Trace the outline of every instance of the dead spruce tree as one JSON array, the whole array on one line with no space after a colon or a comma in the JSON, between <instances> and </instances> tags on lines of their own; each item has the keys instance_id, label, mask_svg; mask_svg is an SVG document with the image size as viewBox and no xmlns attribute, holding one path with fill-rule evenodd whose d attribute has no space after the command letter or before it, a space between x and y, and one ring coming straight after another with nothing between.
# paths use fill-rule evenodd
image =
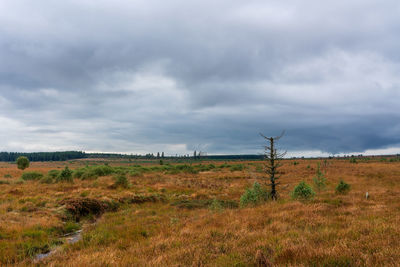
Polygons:
<instances>
[{"instance_id":1,"label":"dead spruce tree","mask_svg":"<svg viewBox=\"0 0 400 267\"><path fill-rule=\"evenodd\" d=\"M280 183L276 181L280 178L278 168L282 166L280 162L283 158L287 152L280 152L275 148L276 142L284 135L284 131L280 136L274 137L268 137L260 133L261 136L267 141L267 145L265 147L265 170L269 177L271 190L270 195L271 200L277 200L278 196L276 189L276 186Z\"/></svg>"}]
</instances>

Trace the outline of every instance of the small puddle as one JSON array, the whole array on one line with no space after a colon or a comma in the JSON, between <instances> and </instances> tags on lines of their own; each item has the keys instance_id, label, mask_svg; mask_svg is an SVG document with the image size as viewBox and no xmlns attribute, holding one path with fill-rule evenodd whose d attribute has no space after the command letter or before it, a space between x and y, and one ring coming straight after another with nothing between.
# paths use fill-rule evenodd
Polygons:
<instances>
[{"instance_id":1,"label":"small puddle","mask_svg":"<svg viewBox=\"0 0 400 267\"><path fill-rule=\"evenodd\" d=\"M81 235L82 230L79 230L71 234L67 235L66 234L67 238L66 239L68 244L73 244L77 242L82 239L82 233Z\"/></svg>"},{"instance_id":2,"label":"small puddle","mask_svg":"<svg viewBox=\"0 0 400 267\"><path fill-rule=\"evenodd\" d=\"M34 260L34 262L37 262L53 254L56 250L54 249L46 253L42 253L37 255L36 256Z\"/></svg>"},{"instance_id":3,"label":"small puddle","mask_svg":"<svg viewBox=\"0 0 400 267\"><path fill-rule=\"evenodd\" d=\"M59 239L65 239L67 244L73 244L81 240L82 236L82 230L79 230L77 231L63 236ZM37 262L54 254L61 245L54 248L48 252L46 253L37 254L35 257L34 262Z\"/></svg>"}]
</instances>

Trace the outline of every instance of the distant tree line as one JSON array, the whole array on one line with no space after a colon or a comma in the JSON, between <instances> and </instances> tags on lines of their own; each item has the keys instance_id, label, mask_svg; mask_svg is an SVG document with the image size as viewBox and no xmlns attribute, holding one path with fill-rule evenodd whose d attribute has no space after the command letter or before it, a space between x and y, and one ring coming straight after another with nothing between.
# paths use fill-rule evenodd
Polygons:
<instances>
[{"instance_id":1,"label":"distant tree line","mask_svg":"<svg viewBox=\"0 0 400 267\"><path fill-rule=\"evenodd\" d=\"M10 152L0 152L0 161L13 162L15 162L18 157L23 156L27 157L30 161L63 161L67 160L84 158L86 157L86 153L85 152L77 151L66 151L64 152L34 152L30 153Z\"/></svg>"},{"instance_id":2,"label":"distant tree line","mask_svg":"<svg viewBox=\"0 0 400 267\"><path fill-rule=\"evenodd\" d=\"M163 152L157 152L157 154L149 153L144 155L136 154L127 154L105 153L87 153L85 154L87 158L110 158L141 159L175 159L186 160L184 159L190 160L194 159L211 160L262 160L264 157L264 155L256 155L252 154L244 155L207 155L207 153L194 151L192 156L188 154L181 155L175 154L177 155L170 155L166 156Z\"/></svg>"},{"instance_id":3,"label":"distant tree line","mask_svg":"<svg viewBox=\"0 0 400 267\"><path fill-rule=\"evenodd\" d=\"M211 155L201 156L202 159L217 160L260 160L264 159L264 155L256 155L250 154L248 155Z\"/></svg>"},{"instance_id":4,"label":"distant tree line","mask_svg":"<svg viewBox=\"0 0 400 267\"><path fill-rule=\"evenodd\" d=\"M144 155L136 154L137 155L129 154L105 153L87 153L80 151L65 151L63 152L34 152L30 153L12 152L0 152L0 161L7 162L15 162L18 157L23 156L27 157L31 161L62 161L75 159L88 158L99 158L120 159L118 158L127 159L162 159L166 158L171 159L186 159L190 160L194 158L195 159L210 160L259 160L263 159L263 155L202 155L196 152L195 156L191 157L190 155L183 155L165 156L163 152L158 152L155 156L152 152Z\"/></svg>"},{"instance_id":5,"label":"distant tree line","mask_svg":"<svg viewBox=\"0 0 400 267\"><path fill-rule=\"evenodd\" d=\"M152 154L154 153L149 153L144 155L136 154L127 154L107 153L86 153L86 158L104 158L121 159L119 158L126 159L154 159L165 158L164 153L163 151L160 156L160 152L158 152L157 155Z\"/></svg>"}]
</instances>

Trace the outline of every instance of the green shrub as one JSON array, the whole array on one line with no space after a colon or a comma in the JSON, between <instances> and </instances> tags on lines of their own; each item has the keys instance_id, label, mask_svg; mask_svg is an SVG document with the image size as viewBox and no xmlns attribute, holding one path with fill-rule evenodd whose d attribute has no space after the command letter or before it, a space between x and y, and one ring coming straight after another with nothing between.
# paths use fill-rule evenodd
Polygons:
<instances>
[{"instance_id":1,"label":"green shrub","mask_svg":"<svg viewBox=\"0 0 400 267\"><path fill-rule=\"evenodd\" d=\"M113 173L116 174L122 174L126 175L128 172L128 170L126 168L122 167L114 167L113 169Z\"/></svg>"},{"instance_id":2,"label":"green shrub","mask_svg":"<svg viewBox=\"0 0 400 267\"><path fill-rule=\"evenodd\" d=\"M54 178L50 177L52 176L47 175L45 176L41 179L40 180L41 183L46 184L52 184L54 182Z\"/></svg>"},{"instance_id":3,"label":"green shrub","mask_svg":"<svg viewBox=\"0 0 400 267\"><path fill-rule=\"evenodd\" d=\"M351 186L342 180L340 180L340 181L336 187L335 189L336 193L341 194L345 194L349 192L351 187Z\"/></svg>"},{"instance_id":4,"label":"green shrub","mask_svg":"<svg viewBox=\"0 0 400 267\"><path fill-rule=\"evenodd\" d=\"M10 182L9 181L1 180L0 181L0 185L3 184L10 184Z\"/></svg>"},{"instance_id":5,"label":"green shrub","mask_svg":"<svg viewBox=\"0 0 400 267\"><path fill-rule=\"evenodd\" d=\"M197 174L200 171L196 170L193 166L186 164L182 164L184 165L177 165L176 164L175 169L185 173Z\"/></svg>"},{"instance_id":6,"label":"green shrub","mask_svg":"<svg viewBox=\"0 0 400 267\"><path fill-rule=\"evenodd\" d=\"M217 167L222 169L223 168L229 168L232 166L230 165L225 162L225 163L222 164Z\"/></svg>"},{"instance_id":7,"label":"green shrub","mask_svg":"<svg viewBox=\"0 0 400 267\"><path fill-rule=\"evenodd\" d=\"M236 164L238 165L234 165L230 167L230 170L231 172L236 171L242 171L244 169L244 165L242 164Z\"/></svg>"},{"instance_id":8,"label":"green shrub","mask_svg":"<svg viewBox=\"0 0 400 267\"><path fill-rule=\"evenodd\" d=\"M75 169L73 172L73 178L80 179L81 179L83 174L85 173L85 169L79 168L81 169Z\"/></svg>"},{"instance_id":9,"label":"green shrub","mask_svg":"<svg viewBox=\"0 0 400 267\"><path fill-rule=\"evenodd\" d=\"M54 179L58 177L60 173L60 171L58 170L50 170L49 172L48 170L47 176L48 176Z\"/></svg>"},{"instance_id":10,"label":"green shrub","mask_svg":"<svg viewBox=\"0 0 400 267\"><path fill-rule=\"evenodd\" d=\"M215 165L213 164L204 165L202 164L198 164L200 165L195 165L195 167L198 171L202 172L207 171L211 171L209 170L215 169Z\"/></svg>"},{"instance_id":11,"label":"green shrub","mask_svg":"<svg viewBox=\"0 0 400 267\"><path fill-rule=\"evenodd\" d=\"M326 179L323 173L321 172L320 167L320 163L318 163L317 166L316 174L314 178L313 179L314 185L316 190L319 192L325 188L326 186Z\"/></svg>"},{"instance_id":12,"label":"green shrub","mask_svg":"<svg viewBox=\"0 0 400 267\"><path fill-rule=\"evenodd\" d=\"M10 174L6 174L2 177L7 178L12 178L12 176Z\"/></svg>"},{"instance_id":13,"label":"green shrub","mask_svg":"<svg viewBox=\"0 0 400 267\"><path fill-rule=\"evenodd\" d=\"M255 182L252 188L250 188L246 189L245 193L241 196L240 201L240 206L243 207L250 205L255 205L267 200L268 200L269 196L268 192L266 190L262 189L259 183Z\"/></svg>"},{"instance_id":14,"label":"green shrub","mask_svg":"<svg viewBox=\"0 0 400 267\"><path fill-rule=\"evenodd\" d=\"M30 163L28 158L24 156L19 156L21 157L18 157L16 161L18 169L24 170L24 169L28 168Z\"/></svg>"},{"instance_id":15,"label":"green shrub","mask_svg":"<svg viewBox=\"0 0 400 267\"><path fill-rule=\"evenodd\" d=\"M97 166L92 168L94 174L98 176L106 176L111 174L115 171L114 170L111 166L105 165L101 165L103 166Z\"/></svg>"},{"instance_id":16,"label":"green shrub","mask_svg":"<svg viewBox=\"0 0 400 267\"><path fill-rule=\"evenodd\" d=\"M41 183L46 184L50 184L54 182L60 174L60 171L58 170L51 170L49 171L48 171L47 175L40 180Z\"/></svg>"},{"instance_id":17,"label":"green shrub","mask_svg":"<svg viewBox=\"0 0 400 267\"><path fill-rule=\"evenodd\" d=\"M81 180L94 180L98 178L98 175L93 172L92 170L88 169L82 174L81 175Z\"/></svg>"},{"instance_id":18,"label":"green shrub","mask_svg":"<svg viewBox=\"0 0 400 267\"><path fill-rule=\"evenodd\" d=\"M150 172L151 170L149 168L141 166L142 165L134 165L133 168L133 170L135 170L139 171L143 173ZM168 163L166 166L161 166L164 168L168 167Z\"/></svg>"},{"instance_id":19,"label":"green shrub","mask_svg":"<svg viewBox=\"0 0 400 267\"><path fill-rule=\"evenodd\" d=\"M56 179L57 182L73 182L72 171L66 166L59 174Z\"/></svg>"},{"instance_id":20,"label":"green shrub","mask_svg":"<svg viewBox=\"0 0 400 267\"><path fill-rule=\"evenodd\" d=\"M120 175L115 176L114 179L115 180L114 185L116 187L128 188L129 187L129 183L127 177L124 175L120 174Z\"/></svg>"},{"instance_id":21,"label":"green shrub","mask_svg":"<svg viewBox=\"0 0 400 267\"><path fill-rule=\"evenodd\" d=\"M315 196L315 193L311 187L304 181L302 181L296 186L291 194L291 197L294 199L301 199L306 200L304 199L309 199Z\"/></svg>"},{"instance_id":22,"label":"green shrub","mask_svg":"<svg viewBox=\"0 0 400 267\"><path fill-rule=\"evenodd\" d=\"M38 180L42 178L43 176L43 174L38 172L26 172L22 174L21 179L26 181L27 180Z\"/></svg>"},{"instance_id":23,"label":"green shrub","mask_svg":"<svg viewBox=\"0 0 400 267\"><path fill-rule=\"evenodd\" d=\"M115 173L119 172L121 173L122 171L118 169L114 168L106 164L105 165L95 166L91 166L93 167L86 166L85 168L81 168L74 170L73 174L73 178L79 178L77 179L87 180L96 179L100 176L106 176Z\"/></svg>"}]
</instances>

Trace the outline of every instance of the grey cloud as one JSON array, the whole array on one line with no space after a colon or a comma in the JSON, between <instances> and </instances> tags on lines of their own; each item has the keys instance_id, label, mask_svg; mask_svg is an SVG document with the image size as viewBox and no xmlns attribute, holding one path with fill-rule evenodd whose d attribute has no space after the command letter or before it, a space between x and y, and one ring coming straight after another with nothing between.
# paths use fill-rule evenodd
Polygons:
<instances>
[{"instance_id":1,"label":"grey cloud","mask_svg":"<svg viewBox=\"0 0 400 267\"><path fill-rule=\"evenodd\" d=\"M0 150L75 149L94 151L143 152L168 149L173 154L200 148L212 153L257 153L262 151L262 141L257 132L274 135L286 128L287 134L280 144L287 150L318 150L330 153L361 151L399 146L399 103L400 98L398 18L400 14L400 4L395 1L354 0L345 2L325 1L313 1L301 2L293 0L276 2L254 1L167 1L70 1L66 2L17 0L0 3L0 121L4 126L0 131L0 137L3 142Z\"/></svg>"}]
</instances>

